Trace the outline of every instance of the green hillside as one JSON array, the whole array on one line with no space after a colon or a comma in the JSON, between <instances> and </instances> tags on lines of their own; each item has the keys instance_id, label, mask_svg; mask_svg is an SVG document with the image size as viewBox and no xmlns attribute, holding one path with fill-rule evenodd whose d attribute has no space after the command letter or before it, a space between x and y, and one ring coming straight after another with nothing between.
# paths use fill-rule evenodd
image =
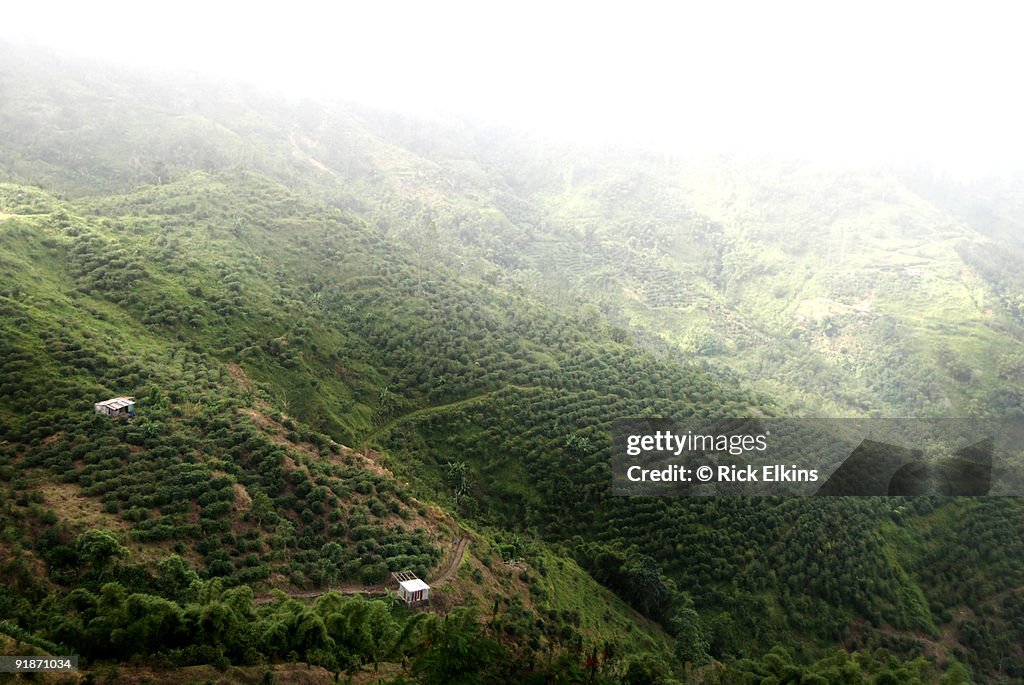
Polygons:
<instances>
[{"instance_id":1,"label":"green hillside","mask_svg":"<svg viewBox=\"0 0 1024 685\"><path fill-rule=\"evenodd\" d=\"M577 149L465 124L428 124L346 105L292 104L226 84L163 81L0 46L0 576L0 632L48 651L80 654L92 670L175 683L173 667L209 665L254 679L298 663L393 683L492 682L1014 682L1024 676L1024 516L1016 499L864 498L614 498L610 491L611 422L625 416L869 415L1019 417L1023 370L1018 187L970 187L902 170L842 170L727 159L671 159L638 151ZM391 572L407 569L436 584L429 611L407 611L383 586ZM121 394L135 397L137 416L125 424L96 416L91 404Z\"/></svg>"}]
</instances>

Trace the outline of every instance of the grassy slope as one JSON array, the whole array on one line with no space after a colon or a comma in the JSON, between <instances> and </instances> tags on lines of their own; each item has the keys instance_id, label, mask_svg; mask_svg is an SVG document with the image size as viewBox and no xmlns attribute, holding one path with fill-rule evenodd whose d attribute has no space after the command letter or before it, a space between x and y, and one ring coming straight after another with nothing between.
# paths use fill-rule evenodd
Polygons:
<instances>
[{"instance_id":1,"label":"grassy slope","mask_svg":"<svg viewBox=\"0 0 1024 685\"><path fill-rule=\"evenodd\" d=\"M296 238L283 231L246 230L248 240L238 241L204 231L207 240L198 240L194 224L159 212L178 197L214 202L225 186L203 177L191 177L141 201L137 195L91 203L84 211L23 186L3 185L6 218L0 227L0 240L4 247L4 302L20 315L5 320L8 346L28 356L26 384L5 402L5 421L12 432L39 423L14 411L20 396L46 416L86 413L94 397L125 393L140 395L139 421L147 420L151 386L178 387L196 371L181 362L183 349L208 350L216 357L205 360L203 372L213 373L228 392L241 394L241 414L251 414L270 439L284 444L296 465L306 458L324 459L326 453L296 438L268 415L278 410L305 417L320 417L320 424L341 437L366 433L379 414L358 408L338 414L343 420L332 424L330 407L349 406L360 391L370 404L378 399L364 389L377 373L372 352L344 358L346 373L338 374L310 351L345 346L345 338L330 326L311 326L302 357L265 355L261 343L287 338L294 329L294 312L257 276L271 255L287 270L289 257L305 267L308 258L287 248ZM472 600L484 607L495 596L523 596L530 610L582 611L581 633L598 644L614 636L622 649L664 651L667 639L658 626L642 619L568 560L557 560L559 582L572 589L570 594L546 591L536 598L507 571L490 571L490 558L487 566L471 562L484 571L492 593L481 595L476 580L464 578L440 590L444 603ZM56 523L73 535L94 527L120 531L135 563L151 565L176 551L201 568L204 559L191 547L172 550L170 544L135 539L131 532L134 524L75 484L55 482L44 469L22 470L16 485L39 494L39 515L51 511ZM146 277L130 289L139 302L113 302L98 288L76 271L70 256L83 235L98 237L110 253L118 249L133 255ZM208 287L224 263L230 264L246 297L243 304L223 316L198 307L191 318L186 315L200 288ZM47 357L57 331L101 357L111 359L109 372L100 379L89 365L70 375L67 366ZM211 402L223 403L220 392L198 385L170 395L178 415L186 419ZM414 515L413 525L422 525L434 539L452 534L454 521ZM284 559L272 552L274 535L266 534L266 557L273 570L268 582L287 587L296 581L276 570ZM316 403L297 399L296 385L308 387L310 377L318 379ZM113 206L131 211L110 222L90 217ZM33 404L32 396L43 387L50 387L55 404ZM233 504L237 516L246 513L254 488L248 483L249 492ZM27 452L60 438L60 433L34 439ZM361 500L354 498L333 505L344 513ZM233 530L239 536L256 530L239 520ZM230 371L236 358L247 367L247 373ZM39 532L47 527L38 521L20 523ZM125 363L139 366L133 375L123 373ZM167 246L178 250L168 259ZM322 415L311 407L327 407ZM295 334L287 345L298 345ZM245 188L253 193L253 178ZM149 515L162 516L157 507ZM601 610L589 606L599 601Z\"/></svg>"},{"instance_id":2,"label":"grassy slope","mask_svg":"<svg viewBox=\"0 0 1024 685\"><path fill-rule=\"evenodd\" d=\"M460 181L433 207L453 228L454 245L502 265L511 265L529 286L567 309L593 305L619 325L629 325L757 389L768 391L797 411L833 414L913 414L1019 413L1014 387L1021 379L1016 366L1010 378L999 359L1021 353L1020 283L1001 277L1015 267L987 255L1012 251L1012 209L1019 195L1014 187L998 187L984 195L977 189L955 184L918 195L921 184L896 170L839 169L794 162L703 158L675 161L626 152L566 150L497 133L436 127L419 130L385 122L378 127ZM420 176L417 187L425 198L435 181ZM473 175L458 175L472 164Z\"/></svg>"},{"instance_id":3,"label":"grassy slope","mask_svg":"<svg viewBox=\"0 0 1024 685\"><path fill-rule=\"evenodd\" d=\"M702 184L703 171L662 173L656 165L592 159L556 150L510 168L493 163L503 152L456 144L440 150L414 145L418 135L390 136L360 114L259 110L202 101L168 121L158 94L99 75L89 89L111 90L117 105L90 104L71 125L39 94L38 78L19 82L5 109L5 123L22 136L9 138L3 163L11 176L94 197L71 207L101 235L134 255L148 276L135 288L139 301L122 306L95 292L73 294L63 255L65 237L50 247L38 241L45 225L18 217L4 223L11 284L33 284L8 300L30 325L8 327L22 350L47 349L32 327L56 328L56 312L98 337L97 347L116 341L119 357L152 361L155 383L196 372L176 365L174 350L193 345L208 353L213 371L238 360L259 385L265 402L344 442L359 444L396 416L465 401L486 392L577 372L564 350L574 346L597 359L619 348L606 341L626 321L717 367L741 372L795 405L837 411L887 410L944 401L959 410L992 388L992 349L1017 346L1016 329L998 309L987 315L991 286L954 260L948 242L972 235L961 225L949 227L947 242L933 240L935 211L885 183L800 177L787 181L744 178L742 169ZM486 459L471 458L488 499L509 491L533 508L546 506L552 492L482 449L484 435L462 428L457 439ZM453 454L427 427L425 471L401 470L421 496L436 497L444 488L438 455ZM848 241L838 267L826 258L844 230L865 221L848 210L876 197L875 234ZM485 362L486 378L466 373L481 342L473 328L504 339L520 336L514 353ZM410 330L429 332L414 356L452 362L410 373L388 341ZM594 329L593 339L549 331L540 342L525 331L545 328L582 302L593 304L568 326ZM116 372L98 384L91 369L65 380L83 398L121 391ZM947 345L954 357L945 374L968 374L960 392L913 358L943 354ZM805 230L821 222L830 238L808 247L798 233L780 245L764 237L777 229ZM788 618L768 587L763 617L775 637L784 637ZM727 547L709 519L694 556ZM52 200L21 187L39 207L0 206L7 215L52 210ZM881 391L867 382L892 366L912 389L895 393L884 374ZM453 306L423 294L423 266L428 263L427 292L456 283ZM424 247L414 233L432 216L439 234L437 245ZM647 243L629 244L626 236L642 232L647 207L657 207ZM382 416L380 392L392 387L400 404ZM572 424L553 423L543 439L551 447ZM581 405L573 390L546 395L571 408ZM674 569L686 579L710 572L697 564ZM866 286L878 290L868 304L872 322L861 321ZM155 186L157 166L165 159L170 185ZM108 129L113 118L125 129L124 146ZM723 269L705 274L708 255L718 255ZM457 317L468 308L484 313L482 321ZM35 352L30 367L47 368L46 356ZM881 551L905 570L915 562ZM838 329L829 334L819 324L825 314ZM808 367L826 382L806 384ZM619 513L627 523L639 513L629 508ZM924 278L907 274L906 267L926 269ZM899 350L895 361L879 352L889 347ZM65 369L54 364L47 377L56 379ZM155 142L146 136L155 126L163 132ZM821 188L837 184L835 199ZM226 171L237 164L257 172ZM512 327L520 319L541 324ZM138 187L124 196L110 191ZM601 412L615 405L591 403Z\"/></svg>"}]
</instances>

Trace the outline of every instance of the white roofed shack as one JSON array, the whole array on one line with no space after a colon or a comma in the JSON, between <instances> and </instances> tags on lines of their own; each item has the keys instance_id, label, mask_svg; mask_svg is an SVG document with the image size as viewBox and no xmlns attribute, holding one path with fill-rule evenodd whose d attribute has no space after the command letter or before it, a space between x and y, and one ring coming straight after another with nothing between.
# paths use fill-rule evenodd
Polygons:
<instances>
[{"instance_id":1,"label":"white roofed shack","mask_svg":"<svg viewBox=\"0 0 1024 685\"><path fill-rule=\"evenodd\" d=\"M134 409L135 401L133 397L126 396L113 398L93 404L95 413L113 417L133 417L135 414Z\"/></svg>"},{"instance_id":2,"label":"white roofed shack","mask_svg":"<svg viewBox=\"0 0 1024 685\"><path fill-rule=\"evenodd\" d=\"M411 606L428 602L429 596L430 586L410 571L402 571L394 574L394 578L398 583L399 587L398 592L400 598L405 601L407 605Z\"/></svg>"}]
</instances>

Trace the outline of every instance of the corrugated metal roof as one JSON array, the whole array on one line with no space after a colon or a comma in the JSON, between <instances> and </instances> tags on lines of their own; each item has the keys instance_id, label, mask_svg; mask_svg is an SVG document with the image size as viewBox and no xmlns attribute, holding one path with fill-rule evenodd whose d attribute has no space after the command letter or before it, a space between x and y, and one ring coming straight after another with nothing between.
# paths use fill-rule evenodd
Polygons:
<instances>
[{"instance_id":1,"label":"corrugated metal roof","mask_svg":"<svg viewBox=\"0 0 1024 685\"><path fill-rule=\"evenodd\" d=\"M414 592L424 590L429 590L429 586L423 581L417 578L416 579L401 582L400 585L406 592Z\"/></svg>"},{"instance_id":2,"label":"corrugated metal roof","mask_svg":"<svg viewBox=\"0 0 1024 685\"><path fill-rule=\"evenodd\" d=\"M134 404L134 398L126 396L124 397L112 398L102 402L96 403L96 406L101 406L116 410Z\"/></svg>"}]
</instances>

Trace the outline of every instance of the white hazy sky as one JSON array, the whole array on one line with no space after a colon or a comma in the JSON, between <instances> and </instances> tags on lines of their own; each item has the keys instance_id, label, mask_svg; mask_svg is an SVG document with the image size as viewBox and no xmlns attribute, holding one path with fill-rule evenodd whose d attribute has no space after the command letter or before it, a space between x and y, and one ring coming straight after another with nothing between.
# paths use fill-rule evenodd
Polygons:
<instances>
[{"instance_id":1,"label":"white hazy sky","mask_svg":"<svg viewBox=\"0 0 1024 685\"><path fill-rule=\"evenodd\" d=\"M292 95L342 97L418 114L460 113L486 121L583 141L661 142L665 145L755 152L778 151L843 158L921 157L968 169L996 167L1024 159L1020 124L1024 119L1022 12L1008 2L728 2L676 3L445 2L223 3L214 1L53 3L44 1L8 3L0 19L0 36L135 66L182 69L235 78Z\"/></svg>"}]
</instances>

